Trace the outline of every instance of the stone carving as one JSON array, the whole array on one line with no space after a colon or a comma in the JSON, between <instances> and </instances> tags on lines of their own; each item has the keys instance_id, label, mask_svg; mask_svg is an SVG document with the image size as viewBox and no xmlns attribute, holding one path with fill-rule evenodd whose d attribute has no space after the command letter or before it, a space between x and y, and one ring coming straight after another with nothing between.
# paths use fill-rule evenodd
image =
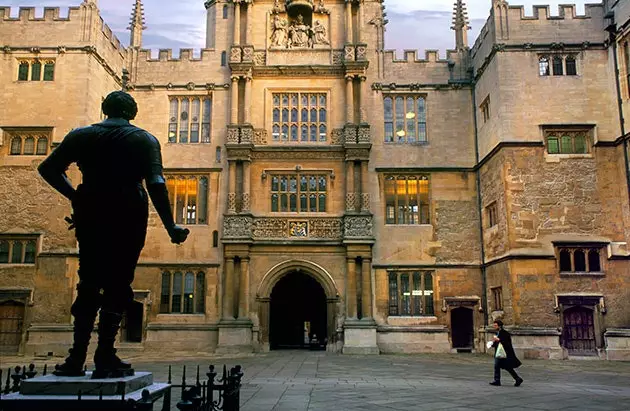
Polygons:
<instances>
[{"instance_id":1,"label":"stone carving","mask_svg":"<svg viewBox=\"0 0 630 411\"><path fill-rule=\"evenodd\" d=\"M65 54L66 52L66 46L58 46L58 53L61 54Z\"/></svg>"},{"instance_id":2,"label":"stone carving","mask_svg":"<svg viewBox=\"0 0 630 411\"><path fill-rule=\"evenodd\" d=\"M253 62L254 53L254 49L253 46L244 46L242 50L243 50L242 61L245 62Z\"/></svg>"},{"instance_id":3,"label":"stone carving","mask_svg":"<svg viewBox=\"0 0 630 411\"><path fill-rule=\"evenodd\" d=\"M336 50L335 49L332 53L332 64L335 65L340 65L343 63L344 55L344 51Z\"/></svg>"},{"instance_id":4,"label":"stone carving","mask_svg":"<svg viewBox=\"0 0 630 411\"><path fill-rule=\"evenodd\" d=\"M241 211L243 212L247 212L250 211L250 194L248 193L243 193L242 196L242 207Z\"/></svg>"},{"instance_id":5,"label":"stone carving","mask_svg":"<svg viewBox=\"0 0 630 411\"><path fill-rule=\"evenodd\" d=\"M265 218L255 219L253 226L252 233L254 238L283 238L287 237L288 227L288 221L284 219Z\"/></svg>"},{"instance_id":6,"label":"stone carving","mask_svg":"<svg viewBox=\"0 0 630 411\"><path fill-rule=\"evenodd\" d=\"M284 160L292 160L303 159L307 160L314 159L318 160L322 159L341 160L345 158L343 151L288 151L284 152L266 151L253 151L251 155L251 159Z\"/></svg>"},{"instance_id":7,"label":"stone carving","mask_svg":"<svg viewBox=\"0 0 630 411\"><path fill-rule=\"evenodd\" d=\"M326 8L324 4L324 0L319 0L319 2L317 6L316 5L314 11L315 13L326 14L330 14L330 10Z\"/></svg>"},{"instance_id":8,"label":"stone carving","mask_svg":"<svg viewBox=\"0 0 630 411\"><path fill-rule=\"evenodd\" d=\"M259 66L265 66L266 64L266 52L264 51L256 51L254 52L253 61L254 65Z\"/></svg>"},{"instance_id":9,"label":"stone carving","mask_svg":"<svg viewBox=\"0 0 630 411\"><path fill-rule=\"evenodd\" d=\"M272 33L271 42L272 46L286 46L288 37L288 28L287 30L288 23L286 19L282 18L276 14L273 19L272 26Z\"/></svg>"},{"instance_id":10,"label":"stone carving","mask_svg":"<svg viewBox=\"0 0 630 411\"><path fill-rule=\"evenodd\" d=\"M228 126L227 139L227 143L232 144L238 144L239 142L239 128L237 127L232 127Z\"/></svg>"},{"instance_id":11,"label":"stone carving","mask_svg":"<svg viewBox=\"0 0 630 411\"><path fill-rule=\"evenodd\" d=\"M267 145L267 130L263 129L255 129L254 132L254 144L257 145Z\"/></svg>"},{"instance_id":12,"label":"stone carving","mask_svg":"<svg viewBox=\"0 0 630 411\"><path fill-rule=\"evenodd\" d=\"M291 24L288 31L288 39L287 46L288 48L299 47L313 47L313 41L312 30L310 26L304 22L304 19L303 15L299 14L296 19Z\"/></svg>"},{"instance_id":13,"label":"stone carving","mask_svg":"<svg viewBox=\"0 0 630 411\"><path fill-rule=\"evenodd\" d=\"M215 88L215 84L213 83L206 83L205 88L210 91L210 90L214 90Z\"/></svg>"},{"instance_id":14,"label":"stone carving","mask_svg":"<svg viewBox=\"0 0 630 411\"><path fill-rule=\"evenodd\" d=\"M241 48L237 46L235 46L231 48L230 53L230 62L233 63L239 63L243 60L241 60L242 52Z\"/></svg>"},{"instance_id":15,"label":"stone carving","mask_svg":"<svg viewBox=\"0 0 630 411\"><path fill-rule=\"evenodd\" d=\"M285 4L281 3L281 1L279 0L274 0L274 6L272 12L273 14L277 14L286 12L286 8Z\"/></svg>"},{"instance_id":16,"label":"stone carving","mask_svg":"<svg viewBox=\"0 0 630 411\"><path fill-rule=\"evenodd\" d=\"M253 142L254 138L254 129L250 127L242 127L241 130L240 143L245 144L249 144Z\"/></svg>"},{"instance_id":17,"label":"stone carving","mask_svg":"<svg viewBox=\"0 0 630 411\"><path fill-rule=\"evenodd\" d=\"M344 130L342 129L333 129L331 133L331 145L342 145L343 143Z\"/></svg>"},{"instance_id":18,"label":"stone carving","mask_svg":"<svg viewBox=\"0 0 630 411\"><path fill-rule=\"evenodd\" d=\"M348 193L346 193L346 211L355 211L356 209L356 193L352 192Z\"/></svg>"},{"instance_id":19,"label":"stone carving","mask_svg":"<svg viewBox=\"0 0 630 411\"><path fill-rule=\"evenodd\" d=\"M344 238L353 237L372 237L373 233L372 216L346 216L344 220Z\"/></svg>"},{"instance_id":20,"label":"stone carving","mask_svg":"<svg viewBox=\"0 0 630 411\"><path fill-rule=\"evenodd\" d=\"M355 126L345 126L344 129L344 142L347 144L356 144L357 142L357 130Z\"/></svg>"},{"instance_id":21,"label":"stone carving","mask_svg":"<svg viewBox=\"0 0 630 411\"><path fill-rule=\"evenodd\" d=\"M356 46L356 61L363 61L367 60L367 46L363 44L361 44Z\"/></svg>"},{"instance_id":22,"label":"stone carving","mask_svg":"<svg viewBox=\"0 0 630 411\"><path fill-rule=\"evenodd\" d=\"M228 212L231 213L235 213L236 211L236 193L228 193Z\"/></svg>"},{"instance_id":23,"label":"stone carving","mask_svg":"<svg viewBox=\"0 0 630 411\"><path fill-rule=\"evenodd\" d=\"M368 126L363 126L358 128L358 142L361 143L370 143L370 127Z\"/></svg>"},{"instance_id":24,"label":"stone carving","mask_svg":"<svg viewBox=\"0 0 630 411\"><path fill-rule=\"evenodd\" d=\"M308 222L306 221L289 221L289 235L292 237L308 237Z\"/></svg>"},{"instance_id":25,"label":"stone carving","mask_svg":"<svg viewBox=\"0 0 630 411\"><path fill-rule=\"evenodd\" d=\"M346 45L344 48L344 60L349 62L350 61L354 61L355 57L355 50L354 46L350 45Z\"/></svg>"},{"instance_id":26,"label":"stone carving","mask_svg":"<svg viewBox=\"0 0 630 411\"><path fill-rule=\"evenodd\" d=\"M327 37L327 30L325 26L319 21L316 21L313 28L313 43L316 44L330 45L330 43Z\"/></svg>"},{"instance_id":27,"label":"stone carving","mask_svg":"<svg viewBox=\"0 0 630 411\"><path fill-rule=\"evenodd\" d=\"M3 52L6 53L10 53L11 51L11 47L7 45L6 44L3 48Z\"/></svg>"},{"instance_id":28,"label":"stone carving","mask_svg":"<svg viewBox=\"0 0 630 411\"><path fill-rule=\"evenodd\" d=\"M309 237L312 238L341 239L342 235L342 224L341 219L313 219L309 221L309 226L310 230Z\"/></svg>"},{"instance_id":29,"label":"stone carving","mask_svg":"<svg viewBox=\"0 0 630 411\"><path fill-rule=\"evenodd\" d=\"M361 196L361 211L364 212L369 212L370 210L370 194L368 193L362 193Z\"/></svg>"},{"instance_id":30,"label":"stone carving","mask_svg":"<svg viewBox=\"0 0 630 411\"><path fill-rule=\"evenodd\" d=\"M224 219L224 232L223 237L224 239L235 238L241 238L245 237L250 238L252 231L252 218L244 216L226 216Z\"/></svg>"},{"instance_id":31,"label":"stone carving","mask_svg":"<svg viewBox=\"0 0 630 411\"><path fill-rule=\"evenodd\" d=\"M189 82L188 84L187 82L186 88L191 91L195 90L196 85L195 84L194 82Z\"/></svg>"}]
</instances>

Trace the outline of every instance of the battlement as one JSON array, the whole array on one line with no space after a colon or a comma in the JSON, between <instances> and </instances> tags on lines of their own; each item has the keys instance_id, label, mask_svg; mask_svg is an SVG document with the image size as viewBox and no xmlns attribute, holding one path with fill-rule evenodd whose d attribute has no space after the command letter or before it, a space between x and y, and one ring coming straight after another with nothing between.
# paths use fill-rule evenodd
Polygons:
<instances>
[{"instance_id":1,"label":"battlement","mask_svg":"<svg viewBox=\"0 0 630 411\"><path fill-rule=\"evenodd\" d=\"M122 45L120 41L115 35L110 27L105 23L103 19L99 16L102 29L102 32L107 40L120 52L124 52L125 50L124 46Z\"/></svg>"},{"instance_id":2,"label":"battlement","mask_svg":"<svg viewBox=\"0 0 630 411\"><path fill-rule=\"evenodd\" d=\"M585 4L585 13L582 15L577 14L577 9L575 4L562 4L558 6L558 15L556 16L551 15L550 9L550 5L533 5L533 16L525 16L525 7L521 5L509 6L508 9L508 17L512 20L521 20L525 21L532 20L539 20L543 19L548 20L563 20L582 19L601 18L604 14L604 3L599 3L595 4Z\"/></svg>"},{"instance_id":3,"label":"battlement","mask_svg":"<svg viewBox=\"0 0 630 411\"><path fill-rule=\"evenodd\" d=\"M446 50L447 55L445 59L441 59L439 55L439 50L425 50L425 59L418 59L419 50L403 50L404 55L403 59L397 59L397 50L385 50L384 53L386 63L390 62L398 64L405 63L442 63L446 64L457 58L458 52L455 50Z\"/></svg>"},{"instance_id":4,"label":"battlement","mask_svg":"<svg viewBox=\"0 0 630 411\"><path fill-rule=\"evenodd\" d=\"M80 15L81 9L80 7L69 7L66 17L61 16L61 7L45 7L43 10L43 15L40 17L36 17L36 7L19 7L18 17L11 17L12 12L12 8L7 6L0 6L0 19L4 21L19 21L24 22L35 21L39 22L52 21L69 21L73 19L78 19Z\"/></svg>"},{"instance_id":5,"label":"battlement","mask_svg":"<svg viewBox=\"0 0 630 411\"><path fill-rule=\"evenodd\" d=\"M139 61L156 62L181 62L185 61L196 62L201 62L215 57L216 51L215 49L207 49L209 48L200 49L199 57L195 57L195 50L191 48L184 48L177 50L179 53L179 57L174 57L175 54L173 49L159 49L156 59L154 56L154 50L144 49L139 50L138 55Z\"/></svg>"}]
</instances>

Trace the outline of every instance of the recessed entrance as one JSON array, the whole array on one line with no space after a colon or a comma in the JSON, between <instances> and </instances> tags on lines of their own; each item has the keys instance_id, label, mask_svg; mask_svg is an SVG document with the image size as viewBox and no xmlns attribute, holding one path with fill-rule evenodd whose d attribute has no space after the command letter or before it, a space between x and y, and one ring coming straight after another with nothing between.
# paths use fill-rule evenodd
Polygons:
<instances>
[{"instance_id":1,"label":"recessed entrance","mask_svg":"<svg viewBox=\"0 0 630 411\"><path fill-rule=\"evenodd\" d=\"M24 320L25 305L22 303L14 301L8 301L0 303L0 353L18 353L20 344L22 337L22 332Z\"/></svg>"},{"instance_id":2,"label":"recessed entrance","mask_svg":"<svg viewBox=\"0 0 630 411\"><path fill-rule=\"evenodd\" d=\"M594 321L593 309L581 306L575 306L564 311L563 338L564 347L567 349L570 355L587 356L597 355Z\"/></svg>"},{"instance_id":3,"label":"recessed entrance","mask_svg":"<svg viewBox=\"0 0 630 411\"><path fill-rule=\"evenodd\" d=\"M296 271L286 275L278 281L274 287L270 297L270 337L269 341L271 349L286 349L305 348L309 346L309 340L316 336L322 345L327 335L327 301L325 291L317 280L305 273Z\"/></svg>"},{"instance_id":4,"label":"recessed entrance","mask_svg":"<svg viewBox=\"0 0 630 411\"><path fill-rule=\"evenodd\" d=\"M473 310L465 307L460 307L451 309L451 321L452 343L452 347L458 351L469 352L473 349L473 340L474 336L473 321Z\"/></svg>"},{"instance_id":5,"label":"recessed entrance","mask_svg":"<svg viewBox=\"0 0 630 411\"><path fill-rule=\"evenodd\" d=\"M143 312L143 303L134 300L131 305L124 315L122 327L123 331L123 340L127 342L142 342Z\"/></svg>"}]
</instances>

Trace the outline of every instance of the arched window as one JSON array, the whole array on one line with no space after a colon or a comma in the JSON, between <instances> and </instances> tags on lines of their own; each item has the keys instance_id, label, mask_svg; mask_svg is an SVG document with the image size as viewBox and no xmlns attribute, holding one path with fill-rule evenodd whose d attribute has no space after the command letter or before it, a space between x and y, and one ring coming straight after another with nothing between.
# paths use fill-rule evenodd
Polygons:
<instances>
[{"instance_id":1,"label":"arched window","mask_svg":"<svg viewBox=\"0 0 630 411\"><path fill-rule=\"evenodd\" d=\"M26 155L31 155L35 154L35 141L34 137L30 136L25 138L24 145L23 154Z\"/></svg>"},{"instance_id":2,"label":"arched window","mask_svg":"<svg viewBox=\"0 0 630 411\"><path fill-rule=\"evenodd\" d=\"M572 271L571 259L571 255L570 251L566 249L562 249L560 252L560 271L563 272L568 272Z\"/></svg>"},{"instance_id":3,"label":"arched window","mask_svg":"<svg viewBox=\"0 0 630 411\"><path fill-rule=\"evenodd\" d=\"M9 262L9 243L8 241L0 240L0 264L5 264Z\"/></svg>"},{"instance_id":4,"label":"arched window","mask_svg":"<svg viewBox=\"0 0 630 411\"><path fill-rule=\"evenodd\" d=\"M35 61L31 66L31 80L34 81L40 81L41 79L41 71L42 67L41 62L37 61Z\"/></svg>"},{"instance_id":5,"label":"arched window","mask_svg":"<svg viewBox=\"0 0 630 411\"><path fill-rule=\"evenodd\" d=\"M196 302L195 313L205 313L205 272L199 272L196 274L195 297Z\"/></svg>"},{"instance_id":6,"label":"arched window","mask_svg":"<svg viewBox=\"0 0 630 411\"><path fill-rule=\"evenodd\" d=\"M55 63L52 61L47 61L44 66L44 75L43 80L46 81L54 81L54 71Z\"/></svg>"},{"instance_id":7,"label":"arched window","mask_svg":"<svg viewBox=\"0 0 630 411\"><path fill-rule=\"evenodd\" d=\"M162 274L161 294L160 307L160 313L169 313L170 311L169 307L170 303L171 273L167 271Z\"/></svg>"},{"instance_id":8,"label":"arched window","mask_svg":"<svg viewBox=\"0 0 630 411\"><path fill-rule=\"evenodd\" d=\"M22 138L18 136L14 136L11 141L11 145L10 152L11 155L21 155L22 153Z\"/></svg>"},{"instance_id":9,"label":"arched window","mask_svg":"<svg viewBox=\"0 0 630 411\"><path fill-rule=\"evenodd\" d=\"M18 81L28 81L29 66L28 62L22 61L24 62L20 62L18 72Z\"/></svg>"},{"instance_id":10,"label":"arched window","mask_svg":"<svg viewBox=\"0 0 630 411\"><path fill-rule=\"evenodd\" d=\"M221 66L224 67L227 65L227 53L226 51L222 51L221 56Z\"/></svg>"},{"instance_id":11,"label":"arched window","mask_svg":"<svg viewBox=\"0 0 630 411\"><path fill-rule=\"evenodd\" d=\"M572 76L577 75L577 68L576 61L575 57L571 56L568 56L565 61L566 67L566 75L568 75Z\"/></svg>"},{"instance_id":12,"label":"arched window","mask_svg":"<svg viewBox=\"0 0 630 411\"><path fill-rule=\"evenodd\" d=\"M588 253L588 258L589 272L600 272L601 270L600 256L599 251L595 250L590 250Z\"/></svg>"},{"instance_id":13,"label":"arched window","mask_svg":"<svg viewBox=\"0 0 630 411\"><path fill-rule=\"evenodd\" d=\"M228 5L224 5L223 8L223 19L228 19L229 10Z\"/></svg>"},{"instance_id":14,"label":"arched window","mask_svg":"<svg viewBox=\"0 0 630 411\"><path fill-rule=\"evenodd\" d=\"M23 242L18 240L14 241L13 242L12 252L11 259L11 263L15 264L19 264L23 263L22 257L23 247Z\"/></svg>"},{"instance_id":15,"label":"arched window","mask_svg":"<svg viewBox=\"0 0 630 411\"><path fill-rule=\"evenodd\" d=\"M39 155L46 155L48 150L48 138L44 137L39 137L37 141L36 154Z\"/></svg>"},{"instance_id":16,"label":"arched window","mask_svg":"<svg viewBox=\"0 0 630 411\"><path fill-rule=\"evenodd\" d=\"M36 251L36 241L32 240L27 242L26 243L24 261L25 264L33 264L35 263Z\"/></svg>"},{"instance_id":17,"label":"arched window","mask_svg":"<svg viewBox=\"0 0 630 411\"><path fill-rule=\"evenodd\" d=\"M542 76L549 76L550 74L550 65L549 58L546 56L541 56L539 59L539 75Z\"/></svg>"},{"instance_id":18,"label":"arched window","mask_svg":"<svg viewBox=\"0 0 630 411\"><path fill-rule=\"evenodd\" d=\"M217 230L214 230L212 234L212 243L214 248L216 248L218 247L219 239L219 234Z\"/></svg>"},{"instance_id":19,"label":"arched window","mask_svg":"<svg viewBox=\"0 0 630 411\"><path fill-rule=\"evenodd\" d=\"M574 270L577 272L586 272L586 263L585 254L583 250L578 249L574 251Z\"/></svg>"},{"instance_id":20,"label":"arched window","mask_svg":"<svg viewBox=\"0 0 630 411\"><path fill-rule=\"evenodd\" d=\"M222 148L219 146L216 147L215 157L215 161L219 163L222 161Z\"/></svg>"},{"instance_id":21,"label":"arched window","mask_svg":"<svg viewBox=\"0 0 630 411\"><path fill-rule=\"evenodd\" d=\"M564 75L563 66L564 61L562 56L554 56L553 59L553 75L556 76L560 76Z\"/></svg>"}]
</instances>

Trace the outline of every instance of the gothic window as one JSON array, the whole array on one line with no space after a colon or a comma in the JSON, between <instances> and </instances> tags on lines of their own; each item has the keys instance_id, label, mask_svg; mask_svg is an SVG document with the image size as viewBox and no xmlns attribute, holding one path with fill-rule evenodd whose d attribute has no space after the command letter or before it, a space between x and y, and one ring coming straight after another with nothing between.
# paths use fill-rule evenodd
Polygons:
<instances>
[{"instance_id":1,"label":"gothic window","mask_svg":"<svg viewBox=\"0 0 630 411\"><path fill-rule=\"evenodd\" d=\"M173 214L177 224L190 225L203 225L207 224L208 204L209 180L207 176L188 175L182 174L175 175L167 173L166 177L170 203L173 208Z\"/></svg>"},{"instance_id":2,"label":"gothic window","mask_svg":"<svg viewBox=\"0 0 630 411\"><path fill-rule=\"evenodd\" d=\"M328 181L326 176L322 175L297 173L295 174L280 174L271 176L271 212L316 213L325 213L327 209L327 191Z\"/></svg>"},{"instance_id":3,"label":"gothic window","mask_svg":"<svg viewBox=\"0 0 630 411\"><path fill-rule=\"evenodd\" d=\"M221 66L224 67L227 65L227 53L226 51L222 51L221 56Z\"/></svg>"},{"instance_id":4,"label":"gothic window","mask_svg":"<svg viewBox=\"0 0 630 411\"><path fill-rule=\"evenodd\" d=\"M589 273L594 273L601 274L603 270L601 260L604 250L601 246L560 246L557 250L559 261L559 272L567 274L576 273L580 274Z\"/></svg>"},{"instance_id":5,"label":"gothic window","mask_svg":"<svg viewBox=\"0 0 630 411\"><path fill-rule=\"evenodd\" d=\"M228 19L228 17L229 9L227 5L224 5L223 8L223 19Z\"/></svg>"},{"instance_id":6,"label":"gothic window","mask_svg":"<svg viewBox=\"0 0 630 411\"><path fill-rule=\"evenodd\" d=\"M564 64L564 60L562 56L554 56L553 59L553 75L556 76L560 76L564 75L564 70L563 68Z\"/></svg>"},{"instance_id":7,"label":"gothic window","mask_svg":"<svg viewBox=\"0 0 630 411\"><path fill-rule=\"evenodd\" d=\"M389 316L434 316L433 288L433 277L431 272L417 271L404 271L400 272L389 272Z\"/></svg>"},{"instance_id":8,"label":"gothic window","mask_svg":"<svg viewBox=\"0 0 630 411\"><path fill-rule=\"evenodd\" d=\"M162 274L160 304L160 313L167 314L203 314L205 311L205 273L189 271L185 272L175 271L177 272L164 271Z\"/></svg>"},{"instance_id":9,"label":"gothic window","mask_svg":"<svg viewBox=\"0 0 630 411\"><path fill-rule=\"evenodd\" d=\"M549 57L545 56L541 56L540 58L539 56L539 75L542 76L549 76L550 74L550 68Z\"/></svg>"},{"instance_id":10,"label":"gothic window","mask_svg":"<svg viewBox=\"0 0 630 411\"><path fill-rule=\"evenodd\" d=\"M585 154L589 152L589 132L586 130L546 130L545 135L547 150L548 154Z\"/></svg>"},{"instance_id":11,"label":"gothic window","mask_svg":"<svg viewBox=\"0 0 630 411\"><path fill-rule=\"evenodd\" d=\"M503 304L502 287L493 287L492 289L491 287L493 302L493 307L492 307L494 311L502 311L503 309Z\"/></svg>"},{"instance_id":12,"label":"gothic window","mask_svg":"<svg viewBox=\"0 0 630 411\"><path fill-rule=\"evenodd\" d=\"M577 68L576 61L575 57L571 56L567 56L565 61L566 67L566 75L571 76L573 76L577 75Z\"/></svg>"},{"instance_id":13,"label":"gothic window","mask_svg":"<svg viewBox=\"0 0 630 411\"><path fill-rule=\"evenodd\" d=\"M213 248L217 248L219 243L219 234L217 230L214 230L212 236L213 234Z\"/></svg>"},{"instance_id":14,"label":"gothic window","mask_svg":"<svg viewBox=\"0 0 630 411\"><path fill-rule=\"evenodd\" d=\"M623 44L623 60L625 64L626 80L626 86L627 98L630 98L630 44L627 40Z\"/></svg>"},{"instance_id":15,"label":"gothic window","mask_svg":"<svg viewBox=\"0 0 630 411\"><path fill-rule=\"evenodd\" d=\"M494 227L498 222L497 204L496 201L486 207L487 227L487 228Z\"/></svg>"},{"instance_id":16,"label":"gothic window","mask_svg":"<svg viewBox=\"0 0 630 411\"><path fill-rule=\"evenodd\" d=\"M489 96L484 99L484 100L480 106L480 109L482 114L483 122L484 124L489 121L490 117L490 98Z\"/></svg>"},{"instance_id":17,"label":"gothic window","mask_svg":"<svg viewBox=\"0 0 630 411\"><path fill-rule=\"evenodd\" d=\"M409 143L422 142L427 142L426 119L426 99L422 96L389 95L384 97L384 127L385 131L384 136L385 142Z\"/></svg>"},{"instance_id":18,"label":"gothic window","mask_svg":"<svg viewBox=\"0 0 630 411\"><path fill-rule=\"evenodd\" d=\"M272 93L272 140L277 143L301 144L310 143L326 142L328 133L328 95L321 93Z\"/></svg>"},{"instance_id":19,"label":"gothic window","mask_svg":"<svg viewBox=\"0 0 630 411\"><path fill-rule=\"evenodd\" d=\"M424 175L413 176L399 175L385 175L385 218L386 224L407 225L430 224L429 199L429 181L428 176Z\"/></svg>"},{"instance_id":20,"label":"gothic window","mask_svg":"<svg viewBox=\"0 0 630 411\"><path fill-rule=\"evenodd\" d=\"M31 81L40 81L41 79L41 70L42 66L40 61L34 61L31 65Z\"/></svg>"},{"instance_id":21,"label":"gothic window","mask_svg":"<svg viewBox=\"0 0 630 411\"><path fill-rule=\"evenodd\" d=\"M44 66L44 75L43 80L46 81L54 81L54 71L55 65L54 61L47 61Z\"/></svg>"},{"instance_id":22,"label":"gothic window","mask_svg":"<svg viewBox=\"0 0 630 411\"><path fill-rule=\"evenodd\" d=\"M219 163L222 161L222 148L219 146L217 146L215 152L215 160L218 164Z\"/></svg>"},{"instance_id":23,"label":"gothic window","mask_svg":"<svg viewBox=\"0 0 630 411\"><path fill-rule=\"evenodd\" d=\"M168 138L169 143L210 143L210 134L211 112L212 106L210 97L192 97L171 97L169 105L169 115Z\"/></svg>"},{"instance_id":24,"label":"gothic window","mask_svg":"<svg viewBox=\"0 0 630 411\"><path fill-rule=\"evenodd\" d=\"M13 129L6 132L11 136L10 143L9 154L14 156L23 155L48 155L49 141L50 141L47 135L43 135L39 132L26 130Z\"/></svg>"},{"instance_id":25,"label":"gothic window","mask_svg":"<svg viewBox=\"0 0 630 411\"><path fill-rule=\"evenodd\" d=\"M26 238L3 236L0 239L0 264L34 264L37 256L37 239L34 237Z\"/></svg>"},{"instance_id":26,"label":"gothic window","mask_svg":"<svg viewBox=\"0 0 630 411\"><path fill-rule=\"evenodd\" d=\"M46 60L43 65L41 60L33 59L31 60L21 60L18 67L18 81L28 81L30 76L30 81L42 81L42 67L43 69L43 81L54 81L54 74L55 60Z\"/></svg>"},{"instance_id":27,"label":"gothic window","mask_svg":"<svg viewBox=\"0 0 630 411\"><path fill-rule=\"evenodd\" d=\"M21 61L19 65L18 72L18 81L28 81L29 67L29 63L25 61Z\"/></svg>"}]
</instances>

